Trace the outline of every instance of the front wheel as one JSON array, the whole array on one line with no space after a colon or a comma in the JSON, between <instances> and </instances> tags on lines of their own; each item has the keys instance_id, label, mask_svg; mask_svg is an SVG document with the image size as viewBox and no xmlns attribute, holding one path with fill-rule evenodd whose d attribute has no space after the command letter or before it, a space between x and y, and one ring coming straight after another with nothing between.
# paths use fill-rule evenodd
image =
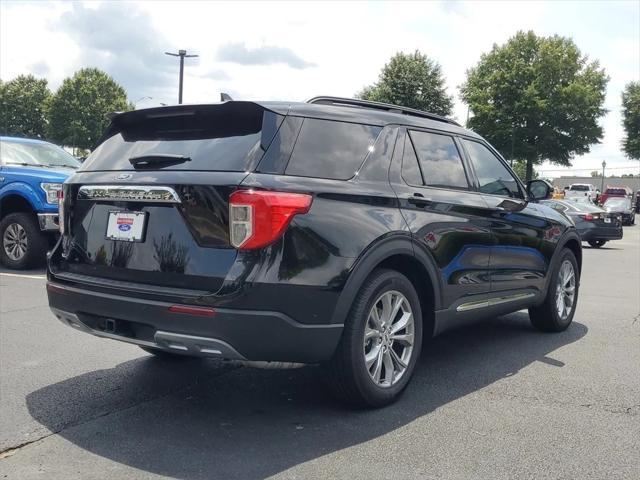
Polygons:
<instances>
[{"instance_id":1,"label":"front wheel","mask_svg":"<svg viewBox=\"0 0 640 480\"><path fill-rule=\"evenodd\" d=\"M605 240L590 240L592 241L588 241L588 243L591 247L595 248L599 248L606 244L608 242Z\"/></svg>"},{"instance_id":2,"label":"front wheel","mask_svg":"<svg viewBox=\"0 0 640 480\"><path fill-rule=\"evenodd\" d=\"M392 270L380 269L374 271L360 289L345 324L340 344L326 368L329 384L338 398L356 405L370 407L380 407L394 402L407 385L412 375L421 352L422 338L422 314L419 298L411 282L404 275Z\"/></svg>"},{"instance_id":3,"label":"front wheel","mask_svg":"<svg viewBox=\"0 0 640 480\"><path fill-rule=\"evenodd\" d=\"M45 262L47 247L47 239L40 229L36 218L34 214L25 212L10 213L0 221L0 262L5 266L12 269L25 269L41 265Z\"/></svg>"},{"instance_id":4,"label":"front wheel","mask_svg":"<svg viewBox=\"0 0 640 480\"><path fill-rule=\"evenodd\" d=\"M579 272L576 259L572 251L568 249L563 249L559 261L552 275L545 300L542 305L529 309L530 320L534 327L545 332L559 332L565 330L571 323L574 316L578 298L579 282Z\"/></svg>"}]
</instances>

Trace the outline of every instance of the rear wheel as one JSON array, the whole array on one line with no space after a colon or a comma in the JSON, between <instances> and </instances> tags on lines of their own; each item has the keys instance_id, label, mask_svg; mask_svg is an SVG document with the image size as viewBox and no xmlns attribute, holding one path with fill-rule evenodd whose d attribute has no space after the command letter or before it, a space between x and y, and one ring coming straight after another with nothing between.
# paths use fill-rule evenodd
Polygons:
<instances>
[{"instance_id":1,"label":"rear wheel","mask_svg":"<svg viewBox=\"0 0 640 480\"><path fill-rule=\"evenodd\" d=\"M41 265L45 261L48 242L46 236L41 231L34 214L25 212L7 214L0 222L0 262L7 267L13 269L25 269Z\"/></svg>"},{"instance_id":2,"label":"rear wheel","mask_svg":"<svg viewBox=\"0 0 640 480\"><path fill-rule=\"evenodd\" d=\"M608 242L605 240L590 240L592 241L588 241L588 243L591 247L595 248L599 248L606 244Z\"/></svg>"},{"instance_id":3,"label":"rear wheel","mask_svg":"<svg viewBox=\"0 0 640 480\"><path fill-rule=\"evenodd\" d=\"M559 332L564 330L571 324L577 304L579 285L579 273L577 262L572 251L564 248L557 266L552 276L544 303L537 307L533 307L529 309L530 320L537 329L546 332Z\"/></svg>"},{"instance_id":4,"label":"rear wheel","mask_svg":"<svg viewBox=\"0 0 640 480\"><path fill-rule=\"evenodd\" d=\"M373 272L363 285L355 300L346 322L340 343L326 369L330 386L338 398L359 406L378 407L392 403L406 387L412 375L419 357L422 343L422 315L419 298L412 284L404 275L392 270L380 269Z\"/></svg>"}]
</instances>

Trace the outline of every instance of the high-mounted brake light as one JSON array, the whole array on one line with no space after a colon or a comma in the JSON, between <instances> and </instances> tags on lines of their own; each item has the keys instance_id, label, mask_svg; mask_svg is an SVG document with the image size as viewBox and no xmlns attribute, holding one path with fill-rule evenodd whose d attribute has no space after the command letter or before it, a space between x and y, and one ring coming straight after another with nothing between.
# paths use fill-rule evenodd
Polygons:
<instances>
[{"instance_id":1,"label":"high-mounted brake light","mask_svg":"<svg viewBox=\"0 0 640 480\"><path fill-rule=\"evenodd\" d=\"M282 235L295 214L304 214L309 211L312 201L312 196L307 194L267 191L245 190L238 190L231 194L229 200L229 215L230 241L233 246L242 250L261 248L274 242Z\"/></svg>"},{"instance_id":2,"label":"high-mounted brake light","mask_svg":"<svg viewBox=\"0 0 640 480\"><path fill-rule=\"evenodd\" d=\"M65 234L64 209L64 193L62 188L57 191L58 207L58 221L60 234Z\"/></svg>"}]
</instances>

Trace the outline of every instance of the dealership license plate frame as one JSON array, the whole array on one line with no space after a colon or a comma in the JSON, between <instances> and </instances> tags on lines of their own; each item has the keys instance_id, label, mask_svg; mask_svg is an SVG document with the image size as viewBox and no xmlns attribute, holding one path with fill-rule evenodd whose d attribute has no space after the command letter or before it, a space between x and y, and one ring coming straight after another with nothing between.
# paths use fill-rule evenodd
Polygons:
<instances>
[{"instance_id":1,"label":"dealership license plate frame","mask_svg":"<svg viewBox=\"0 0 640 480\"><path fill-rule=\"evenodd\" d=\"M109 240L126 242L131 243L139 243L145 241L146 231L148 220L148 212L140 211L114 210L108 212L107 226L105 238ZM119 227L123 225L129 225L130 229L123 229ZM125 220L129 220L130 218L131 222Z\"/></svg>"}]
</instances>

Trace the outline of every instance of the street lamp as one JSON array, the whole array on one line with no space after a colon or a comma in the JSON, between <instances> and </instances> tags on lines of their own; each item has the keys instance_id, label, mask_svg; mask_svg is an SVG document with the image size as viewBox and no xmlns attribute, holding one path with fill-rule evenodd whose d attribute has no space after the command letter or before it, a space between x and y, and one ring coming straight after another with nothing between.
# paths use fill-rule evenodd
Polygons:
<instances>
[{"instance_id":1,"label":"street lamp","mask_svg":"<svg viewBox=\"0 0 640 480\"><path fill-rule=\"evenodd\" d=\"M164 52L166 54L170 56L179 57L180 59L179 82L179 87L178 104L182 104L183 90L183 82L184 62L184 58L191 58L198 57L198 55L187 55L186 50L179 50L177 54L176 53Z\"/></svg>"},{"instance_id":2,"label":"street lamp","mask_svg":"<svg viewBox=\"0 0 640 480\"><path fill-rule=\"evenodd\" d=\"M601 189L601 193L605 192L604 191L604 179L605 173L606 161L603 160L602 165L603 170L602 170Z\"/></svg>"}]
</instances>

